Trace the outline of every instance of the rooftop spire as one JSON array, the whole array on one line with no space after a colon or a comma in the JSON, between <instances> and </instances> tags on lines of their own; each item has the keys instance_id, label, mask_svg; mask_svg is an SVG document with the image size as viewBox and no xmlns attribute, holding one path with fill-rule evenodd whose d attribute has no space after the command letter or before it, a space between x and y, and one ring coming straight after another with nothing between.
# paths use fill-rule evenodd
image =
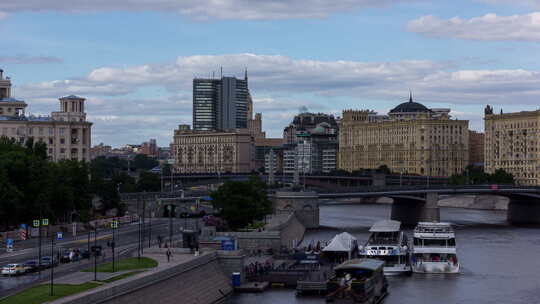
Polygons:
<instances>
[{"instance_id":1,"label":"rooftop spire","mask_svg":"<svg viewBox=\"0 0 540 304\"><path fill-rule=\"evenodd\" d=\"M411 102L413 102L412 92L410 89L410 95L409 102L413 103Z\"/></svg>"},{"instance_id":2,"label":"rooftop spire","mask_svg":"<svg viewBox=\"0 0 540 304\"><path fill-rule=\"evenodd\" d=\"M247 71L247 66L245 69L245 80L247 81L248 80Z\"/></svg>"}]
</instances>

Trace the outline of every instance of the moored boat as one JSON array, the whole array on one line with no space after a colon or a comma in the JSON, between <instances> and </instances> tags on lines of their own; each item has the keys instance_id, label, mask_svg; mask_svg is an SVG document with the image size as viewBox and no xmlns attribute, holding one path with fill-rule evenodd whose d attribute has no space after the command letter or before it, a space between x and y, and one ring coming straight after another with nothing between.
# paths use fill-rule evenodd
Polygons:
<instances>
[{"instance_id":1,"label":"moored boat","mask_svg":"<svg viewBox=\"0 0 540 304\"><path fill-rule=\"evenodd\" d=\"M406 274L411 272L410 257L410 249L407 236L401 229L401 222L392 220L384 220L378 221L370 228L371 235L365 245L361 247L359 251L361 257L378 259L384 262L384 273L387 275Z\"/></svg>"},{"instance_id":2,"label":"moored boat","mask_svg":"<svg viewBox=\"0 0 540 304\"><path fill-rule=\"evenodd\" d=\"M383 271L384 262L374 259L352 259L345 262L334 268L335 275L328 280L327 285L327 289L328 293L326 297L326 302L371 304L380 303L387 294L388 284Z\"/></svg>"},{"instance_id":3,"label":"moored boat","mask_svg":"<svg viewBox=\"0 0 540 304\"><path fill-rule=\"evenodd\" d=\"M418 273L459 273L460 265L457 256L456 244L454 231L449 223L429 222L419 222L414 231L413 248L413 254L411 260L413 272Z\"/></svg>"}]
</instances>

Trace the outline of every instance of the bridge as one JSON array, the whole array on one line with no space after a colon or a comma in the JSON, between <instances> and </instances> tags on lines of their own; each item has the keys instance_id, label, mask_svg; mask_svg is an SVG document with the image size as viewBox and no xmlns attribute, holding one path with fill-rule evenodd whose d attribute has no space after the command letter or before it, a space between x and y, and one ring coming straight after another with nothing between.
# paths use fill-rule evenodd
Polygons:
<instances>
[{"instance_id":1,"label":"bridge","mask_svg":"<svg viewBox=\"0 0 540 304\"><path fill-rule=\"evenodd\" d=\"M337 175L307 175L301 174L299 178L302 185L326 189L346 189L352 187L395 185L424 185L431 186L448 184L448 178L444 177L435 177L397 174L386 174L374 173L370 174L345 176ZM163 176L162 181L166 189L170 189L170 184L174 185L172 189L178 189L178 187L186 187L202 185L215 184L229 180L236 181L244 181L254 174L247 173L245 174L175 174L171 176ZM275 174L274 180L284 183L293 183L293 174ZM268 174L255 174L264 180L268 179Z\"/></svg>"},{"instance_id":2,"label":"bridge","mask_svg":"<svg viewBox=\"0 0 540 304\"><path fill-rule=\"evenodd\" d=\"M393 199L391 218L400 221L406 225L414 225L420 221L437 221L441 218L437 203L440 195L477 194L488 194L508 197L510 201L508 206L507 217L508 222L512 224L521 224L540 223L540 187L528 187L509 185L484 185L462 186L440 186L424 187L419 186L409 187L365 187L347 191L333 192L277 192L274 196L276 207L282 212L286 211L305 212L314 208L312 201L320 199L355 198L371 198L388 197ZM310 204L304 204L307 200Z\"/></svg>"}]
</instances>

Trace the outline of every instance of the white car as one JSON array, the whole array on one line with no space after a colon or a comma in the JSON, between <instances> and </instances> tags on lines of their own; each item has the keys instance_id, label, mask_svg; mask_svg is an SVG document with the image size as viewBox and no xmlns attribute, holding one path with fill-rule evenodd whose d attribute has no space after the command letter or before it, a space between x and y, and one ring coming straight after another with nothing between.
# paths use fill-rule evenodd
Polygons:
<instances>
[{"instance_id":1,"label":"white car","mask_svg":"<svg viewBox=\"0 0 540 304\"><path fill-rule=\"evenodd\" d=\"M20 264L8 264L3 267L1 273L3 275L17 275L25 273L25 268Z\"/></svg>"}]
</instances>

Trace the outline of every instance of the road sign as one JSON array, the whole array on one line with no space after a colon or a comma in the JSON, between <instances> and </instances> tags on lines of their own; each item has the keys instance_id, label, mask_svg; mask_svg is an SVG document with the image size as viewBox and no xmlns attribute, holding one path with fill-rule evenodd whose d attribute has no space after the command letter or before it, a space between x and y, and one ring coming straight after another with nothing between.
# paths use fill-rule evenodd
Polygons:
<instances>
[{"instance_id":1,"label":"road sign","mask_svg":"<svg viewBox=\"0 0 540 304\"><path fill-rule=\"evenodd\" d=\"M25 224L21 224L20 227L20 232L19 230L20 234L19 232L20 238L22 240L26 240L28 238L27 229L27 225Z\"/></svg>"},{"instance_id":2,"label":"road sign","mask_svg":"<svg viewBox=\"0 0 540 304\"><path fill-rule=\"evenodd\" d=\"M47 219L42 219L42 226L48 226L49 224L49 220Z\"/></svg>"},{"instance_id":3,"label":"road sign","mask_svg":"<svg viewBox=\"0 0 540 304\"><path fill-rule=\"evenodd\" d=\"M8 238L7 240L6 238L6 251L8 252L12 252L13 250L13 239Z\"/></svg>"},{"instance_id":4,"label":"road sign","mask_svg":"<svg viewBox=\"0 0 540 304\"><path fill-rule=\"evenodd\" d=\"M118 227L119 222L117 220L113 220L111 223L111 228L115 229L119 228Z\"/></svg>"},{"instance_id":5,"label":"road sign","mask_svg":"<svg viewBox=\"0 0 540 304\"><path fill-rule=\"evenodd\" d=\"M62 240L63 238L63 233L61 232L57 232L57 240Z\"/></svg>"},{"instance_id":6,"label":"road sign","mask_svg":"<svg viewBox=\"0 0 540 304\"><path fill-rule=\"evenodd\" d=\"M33 220L33 226L35 227L39 227L40 225L40 220Z\"/></svg>"}]
</instances>

